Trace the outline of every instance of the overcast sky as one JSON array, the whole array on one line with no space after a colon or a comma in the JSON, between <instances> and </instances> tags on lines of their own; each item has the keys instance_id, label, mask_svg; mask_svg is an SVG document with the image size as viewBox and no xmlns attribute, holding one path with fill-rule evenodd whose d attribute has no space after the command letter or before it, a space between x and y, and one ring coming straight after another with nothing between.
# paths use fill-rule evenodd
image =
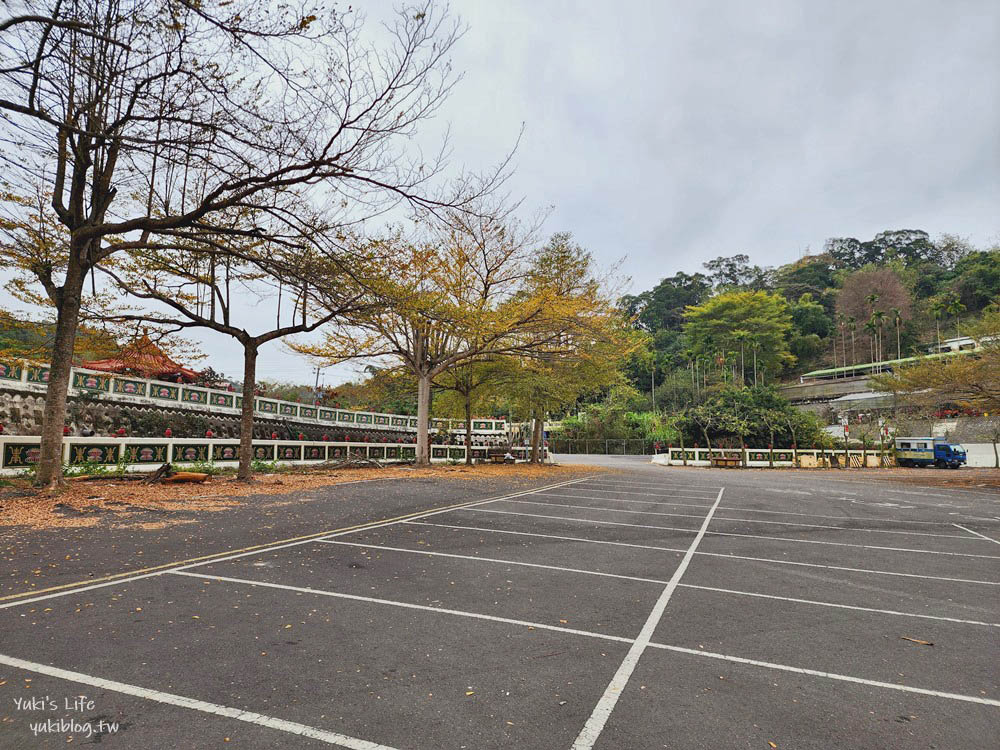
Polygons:
<instances>
[{"instance_id":1,"label":"overcast sky","mask_svg":"<svg viewBox=\"0 0 1000 750\"><path fill-rule=\"evenodd\" d=\"M569 231L604 264L625 258L623 272L633 278L632 292L641 291L679 270L694 272L710 258L744 252L762 266L789 262L833 235L868 239L884 228L910 228L965 236L978 245L996 243L1000 233L1000 1L988 0L837 2L817 0L571 2L548 0L456 0L451 7L470 28L453 52L453 65L466 75L426 134L451 122L454 166L483 166L495 161L510 148L524 124L512 191L525 197L527 208L553 206L544 232ZM309 363L275 343L262 349L258 373L263 378L311 382ZM203 335L211 366L237 378L242 370L239 348L223 336ZM387 1L366 6L372 23L395 4ZM327 384L341 381L353 368L342 366L323 374Z\"/></svg>"},{"instance_id":2,"label":"overcast sky","mask_svg":"<svg viewBox=\"0 0 1000 750\"><path fill-rule=\"evenodd\" d=\"M993 0L838 2L818 0L572 2L547 0L460 0L451 5L469 27L452 60L465 75L438 119L451 121L455 162L476 165L491 162L508 149L524 124L512 189L531 207L554 206L544 231L570 231L605 264L625 257L624 270L638 292L679 270L692 272L713 257L744 252L761 265L778 265L820 248L829 236L869 238L882 229L909 228L965 236L979 246L1000 241L1000 2ZM273 348L275 365L295 367L294 358Z\"/></svg>"}]
</instances>

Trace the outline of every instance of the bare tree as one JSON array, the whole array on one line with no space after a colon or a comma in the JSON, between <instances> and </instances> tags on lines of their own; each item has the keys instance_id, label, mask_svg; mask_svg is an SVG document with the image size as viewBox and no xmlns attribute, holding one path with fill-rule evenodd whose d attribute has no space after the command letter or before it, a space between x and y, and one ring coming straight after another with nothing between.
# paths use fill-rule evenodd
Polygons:
<instances>
[{"instance_id":1,"label":"bare tree","mask_svg":"<svg viewBox=\"0 0 1000 750\"><path fill-rule=\"evenodd\" d=\"M401 8L384 47L365 42L362 17L352 11L316 14L297 0L277 6L252 0L24 0L7 4L10 16L0 22L0 153L10 192L21 195L44 194L67 237L63 263L23 266L37 278L58 311L37 478L42 486L60 477L60 450L72 351L86 277L108 263L115 252L145 248L159 236L210 233L225 228L219 216L233 208L254 209L294 227L298 216L271 200L275 191L300 186L355 219L378 214L401 202L422 210L464 206L470 198L494 188L506 175L506 161L486 176L458 176L445 191L436 191L444 151L428 159L411 155L409 142L418 123L435 112L456 80L446 59L461 30L456 22L427 3ZM7 201L3 207L15 228L22 203ZM8 233L1 250L8 259L15 242Z\"/></svg>"},{"instance_id":2,"label":"bare tree","mask_svg":"<svg viewBox=\"0 0 1000 750\"><path fill-rule=\"evenodd\" d=\"M911 297L899 275L891 267L857 271L848 276L837 296L836 307L837 313L845 319L852 318L856 321L868 321L874 312L881 312L887 315L893 310L898 310L901 320L908 320L911 315Z\"/></svg>"},{"instance_id":3,"label":"bare tree","mask_svg":"<svg viewBox=\"0 0 1000 750\"><path fill-rule=\"evenodd\" d=\"M260 232L266 239L256 239L254 230L260 229L264 222L244 212L237 212L225 233L178 240L168 238L146 248L131 251L113 268L101 268L122 293L160 309L102 315L113 320L150 322L167 329L207 328L235 338L243 347L244 363L238 478L248 482L252 477L252 439L257 356L262 345L292 335L311 332L340 315L361 312L362 294L330 253L316 250L331 229L315 218L310 223L305 217L305 209L300 209L301 224L311 226L311 233L294 237L276 229ZM273 300L276 304L274 326L256 324L259 333L248 332L249 311L236 309L249 298L253 303L255 322L263 319L260 307ZM283 320L280 297L285 289L291 298Z\"/></svg>"}]
</instances>

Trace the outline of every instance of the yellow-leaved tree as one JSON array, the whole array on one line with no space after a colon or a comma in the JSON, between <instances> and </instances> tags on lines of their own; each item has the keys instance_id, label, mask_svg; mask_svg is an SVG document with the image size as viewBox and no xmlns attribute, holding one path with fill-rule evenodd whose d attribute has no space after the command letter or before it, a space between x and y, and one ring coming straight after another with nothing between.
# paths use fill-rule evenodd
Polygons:
<instances>
[{"instance_id":1,"label":"yellow-leaved tree","mask_svg":"<svg viewBox=\"0 0 1000 750\"><path fill-rule=\"evenodd\" d=\"M367 302L359 313L343 315L327 326L325 339L317 345L299 344L295 348L329 363L358 358L382 359L411 372L417 382L417 464L429 463L429 427L431 382L448 370L470 362L513 356L530 357L533 353L570 351L596 311L611 307L595 283L566 296L558 278L564 268L540 263L531 241L532 232L509 219L452 215L445 229L422 241L412 241L398 233L379 240L357 241L357 252L370 258L380 256L386 260L372 273L357 282L364 288Z\"/></svg>"}]
</instances>

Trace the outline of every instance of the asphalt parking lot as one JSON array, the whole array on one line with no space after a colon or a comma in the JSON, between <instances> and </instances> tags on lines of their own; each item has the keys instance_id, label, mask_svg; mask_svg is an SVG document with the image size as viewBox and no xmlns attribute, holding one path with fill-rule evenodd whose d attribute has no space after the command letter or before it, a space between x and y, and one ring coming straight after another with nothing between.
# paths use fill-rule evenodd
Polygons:
<instances>
[{"instance_id":1,"label":"asphalt parking lot","mask_svg":"<svg viewBox=\"0 0 1000 750\"><path fill-rule=\"evenodd\" d=\"M626 748L987 748L1000 736L1000 494L855 480L826 473L679 469L622 460L619 473L601 473L537 488L469 498L450 507L117 580L0 603L0 748L31 748L93 743L111 747L388 748L551 748L616 750ZM400 479L391 492L425 493L428 508L440 494L433 483L407 485ZM376 482L368 517L381 519ZM328 493L362 492L358 484Z\"/></svg>"}]
</instances>

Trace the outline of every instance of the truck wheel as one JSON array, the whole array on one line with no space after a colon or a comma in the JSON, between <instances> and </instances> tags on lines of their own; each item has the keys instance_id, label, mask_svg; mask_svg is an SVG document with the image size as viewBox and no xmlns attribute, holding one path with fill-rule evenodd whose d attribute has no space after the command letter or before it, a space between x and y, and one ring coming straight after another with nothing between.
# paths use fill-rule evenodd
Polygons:
<instances>
[{"instance_id":1,"label":"truck wheel","mask_svg":"<svg viewBox=\"0 0 1000 750\"><path fill-rule=\"evenodd\" d=\"M934 464L936 468L946 468L947 466L946 462L942 460L937 460Z\"/></svg>"}]
</instances>

